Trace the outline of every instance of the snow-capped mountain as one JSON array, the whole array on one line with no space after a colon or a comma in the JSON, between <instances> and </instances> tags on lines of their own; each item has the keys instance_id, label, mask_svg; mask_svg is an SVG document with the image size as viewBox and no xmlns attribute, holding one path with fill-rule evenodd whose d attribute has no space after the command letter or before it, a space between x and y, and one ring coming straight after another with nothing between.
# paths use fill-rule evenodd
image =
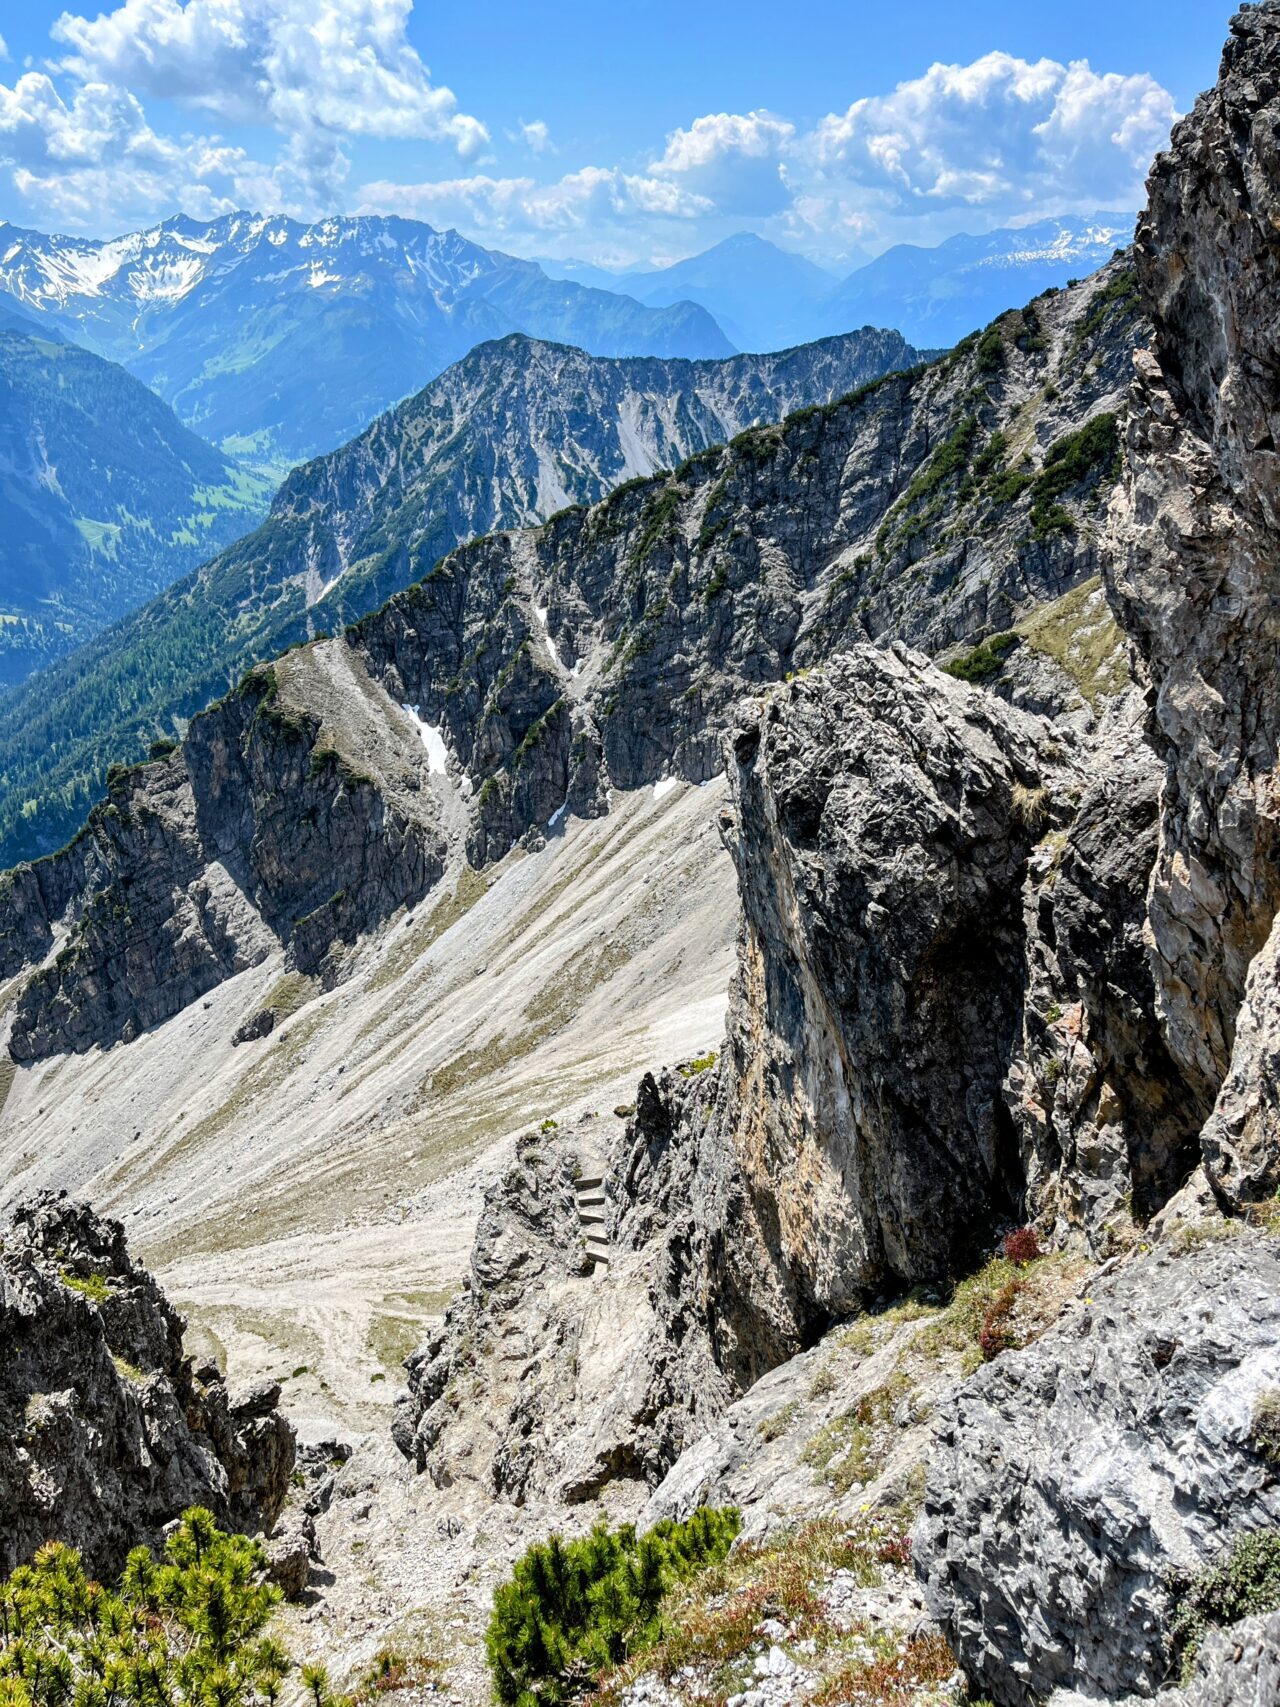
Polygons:
<instances>
[{"instance_id":1,"label":"snow-capped mountain","mask_svg":"<svg viewBox=\"0 0 1280 1707\"><path fill-rule=\"evenodd\" d=\"M810 261L751 234L740 233L700 254L665 267L615 275L581 261L542 261L550 275L621 291L652 307L681 300L702 305L741 349L772 350L869 326L895 329L920 348L947 348L969 332L1047 288L1090 274L1133 238L1134 215L1101 212L1087 217L1062 216L1021 228L1003 228L979 236L959 235L936 247L896 246L839 282Z\"/></svg>"},{"instance_id":2,"label":"snow-capped mountain","mask_svg":"<svg viewBox=\"0 0 1280 1707\"><path fill-rule=\"evenodd\" d=\"M1123 212L1050 218L1022 228L1001 229L978 236L960 234L932 249L899 244L850 276L822 305L823 330L890 324L920 348L947 348L969 333L988 324L997 314L1073 277L1086 277L1133 239L1134 216Z\"/></svg>"},{"instance_id":3,"label":"snow-capped mountain","mask_svg":"<svg viewBox=\"0 0 1280 1707\"><path fill-rule=\"evenodd\" d=\"M0 224L0 285L30 314L49 316L64 332L100 354L122 363L161 395L188 425L227 450L265 467L285 468L347 440L391 403L414 391L479 342L515 331L573 344L599 355L722 356L733 349L708 312L688 302L652 309L627 297L549 278L536 264L484 249L453 232L398 218L335 217L308 226L281 216L235 214L207 224L182 217L109 241L53 236Z\"/></svg>"}]
</instances>

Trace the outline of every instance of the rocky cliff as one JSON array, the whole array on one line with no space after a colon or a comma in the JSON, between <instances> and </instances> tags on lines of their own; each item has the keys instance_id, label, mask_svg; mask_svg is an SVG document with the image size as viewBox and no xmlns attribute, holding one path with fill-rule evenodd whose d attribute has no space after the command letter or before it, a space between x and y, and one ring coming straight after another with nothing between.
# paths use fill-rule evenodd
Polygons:
<instances>
[{"instance_id":1,"label":"rocky cliff","mask_svg":"<svg viewBox=\"0 0 1280 1707\"><path fill-rule=\"evenodd\" d=\"M1245 1033L1251 1037L1274 949L1260 962L1280 901L1273 778L1280 721L1272 663L1278 630L1273 568L1277 551L1275 389L1269 366L1278 268L1274 234L1277 212L1274 129L1280 104L1280 14L1267 5L1247 8L1234 20L1218 87L1199 101L1154 172L1135 250L1141 286L1152 307L1156 337L1138 365L1130 415L1127 476L1120 510L1121 548L1109 573L1114 596L1152 692L1152 738L1167 768L1149 916L1161 1006L1171 1046L1206 1114L1229 1071L1251 966L1254 983ZM1265 1108L1242 1109L1238 1083L1213 1123L1213 1169L1220 1188L1232 1196L1267 1195L1280 1184L1274 1131ZM1272 1161L1249 1158L1256 1141Z\"/></svg>"},{"instance_id":2,"label":"rocky cliff","mask_svg":"<svg viewBox=\"0 0 1280 1707\"><path fill-rule=\"evenodd\" d=\"M720 770L720 736L739 697L867 637L903 636L939 652L972 644L1088 581L1097 569L1101 509L1117 474L1115 412L1130 347L1141 331L1126 265L1120 260L1092 281L1009 315L940 364L878 384L701 454L673 474L630 483L594 509L570 509L537 530L496 535L455 552L343 637L295 651L193 721L179 752L114 779L110 797L66 851L6 878L0 901L0 960L9 976L56 950L19 997L10 1048L21 1059L125 1036L156 1021L259 953L265 930L308 968L427 889L441 871L440 811L477 865L506 853L515 840L565 809L583 816L603 810L608 793L678 776L701 781ZM1070 621L1052 644L1029 628L1020 651L1038 658L1038 692L1091 718L1107 642L1076 658Z\"/></svg>"},{"instance_id":3,"label":"rocky cliff","mask_svg":"<svg viewBox=\"0 0 1280 1707\"><path fill-rule=\"evenodd\" d=\"M1276 501L1270 364L1275 129L1280 108L1280 5L1270 0L1235 19L1218 89L1202 99L1155 167L1138 247L1155 339L1137 352L1125 482L1099 535L1108 595L1136 651L1144 693L1099 696L1099 715L1081 721L1019 673L1028 647L981 647L955 663L962 685L904 646L840 645L824 663L814 626L798 626L791 658L816 665L740 699L723 737L730 799L720 822L738 874L743 929L723 1051L641 1084L633 1116L604 1168L602 1244L583 1247L571 1220L564 1161L546 1179L529 1163L490 1195L484 1249L509 1258L518 1177L521 1224L536 1235L538 1285L526 1293L509 1261L473 1268L471 1287L410 1371L396 1438L442 1486L465 1476L494 1495L531 1490L572 1502L621 1477L707 1492L722 1460L742 1466L744 1438L681 1458L737 1394L848 1318L874 1344L875 1305L923 1280L944 1296L1022 1221L1025 1248L1079 1253L1085 1278L1056 1320L1005 1333L1023 1287L1015 1257L974 1323L976 1373L939 1399L913 1558L973 1692L1019 1707L1071 1690L1093 1700L1146 1699L1174 1680L1192 1650L1188 1613L1219 1583L1211 1624L1275 1608L1275 1582L1238 1547L1273 1544L1280 1520L1272 1429L1277 1394L1274 900L1271 539ZM1182 1699L1260 1702L1275 1668L1274 1629L1260 1620L1201 1650ZM900 632L935 645L946 600L904 608ZM767 486L751 543L771 542ZM854 1409L842 1421L851 1434L875 1414Z\"/></svg>"},{"instance_id":4,"label":"rocky cliff","mask_svg":"<svg viewBox=\"0 0 1280 1707\"><path fill-rule=\"evenodd\" d=\"M0 768L8 780L0 811L0 862L55 849L81 821L111 762L142 758L152 737L172 735L244 673L300 639L340 630L419 577L462 542L499 529L538 524L569 503L596 503L626 479L649 475L756 425L775 423L801 406L822 404L921 359L897 334L868 329L776 355L701 361L603 357L517 335L483 344L341 447L294 470L284 481L261 528L222 526L212 543L237 541L0 709ZM192 549L181 568L201 560Z\"/></svg>"},{"instance_id":5,"label":"rocky cliff","mask_svg":"<svg viewBox=\"0 0 1280 1707\"><path fill-rule=\"evenodd\" d=\"M209 1507L222 1523L253 1533L273 1525L288 1494L295 1449L293 1429L276 1408L280 1388L269 1384L231 1393L214 1365L193 1368L182 1349L183 1323L148 1272L131 1263L121 1227L62 1197L44 1194L17 1209L0 1242L0 1539L0 1574L6 1575L52 1537L78 1548L93 1573L116 1572L132 1546L156 1542L165 1525L194 1503Z\"/></svg>"}]
</instances>

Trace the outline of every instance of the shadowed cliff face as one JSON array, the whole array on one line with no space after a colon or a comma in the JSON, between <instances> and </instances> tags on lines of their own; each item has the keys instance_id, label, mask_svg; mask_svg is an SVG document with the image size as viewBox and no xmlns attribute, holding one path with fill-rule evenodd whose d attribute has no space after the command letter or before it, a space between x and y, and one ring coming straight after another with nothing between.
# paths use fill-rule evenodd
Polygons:
<instances>
[{"instance_id":1,"label":"shadowed cliff face","mask_svg":"<svg viewBox=\"0 0 1280 1707\"><path fill-rule=\"evenodd\" d=\"M0 1331L5 1349L0 1382L0 1567L5 1576L52 1536L80 1550L93 1573L116 1573L132 1546L156 1543L165 1525L194 1503L210 1508L220 1522L252 1532L272 1526L288 1494L295 1447L293 1429L276 1408L277 1384L230 1396L215 1367L193 1372L182 1346L183 1323L150 1275L130 1262L121 1225L48 1192L17 1208L0 1247Z\"/></svg>"},{"instance_id":2,"label":"shadowed cliff face","mask_svg":"<svg viewBox=\"0 0 1280 1707\"><path fill-rule=\"evenodd\" d=\"M609 787L634 788L673 775L704 781L721 769L720 739L739 697L868 637L904 636L938 650L971 643L1096 572L1101 511L1116 475L1115 406L1139 323L1125 266L1116 262L1093 280L1011 314L934 367L900 376L698 456L673 475L630 484L593 509L572 509L538 530L492 536L456 552L341 638L291 651L192 722L179 753L122 775L68 850L5 878L0 898L0 966L10 978L51 956L19 995L10 1051L21 1060L136 1035L283 940L298 967L339 975L339 949L430 889L454 847L482 865L564 809L586 817L606 809Z\"/></svg>"},{"instance_id":3,"label":"shadowed cliff face","mask_svg":"<svg viewBox=\"0 0 1280 1707\"><path fill-rule=\"evenodd\" d=\"M1280 467L1276 453L1277 405L1274 364L1280 260L1274 237L1280 213L1280 13L1268 5L1244 10L1233 21L1218 86L1201 98L1153 172L1137 242L1137 271L1155 323L1154 343L1139 361L1129 417L1129 472L1118 514L1124 546L1110 571L1113 593L1153 691L1153 738L1168 767L1149 916L1156 975L1170 1042L1206 1113L1228 1068L1249 964L1266 941L1280 901L1275 770L1280 719L1275 660L1280 633L1275 567L1280 550Z\"/></svg>"}]
</instances>

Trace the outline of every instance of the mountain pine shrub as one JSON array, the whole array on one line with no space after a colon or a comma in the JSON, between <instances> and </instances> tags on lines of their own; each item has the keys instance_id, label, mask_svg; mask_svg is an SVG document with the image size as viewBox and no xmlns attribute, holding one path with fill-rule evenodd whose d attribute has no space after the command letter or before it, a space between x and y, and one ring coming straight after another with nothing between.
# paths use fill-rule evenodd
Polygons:
<instances>
[{"instance_id":1,"label":"mountain pine shrub","mask_svg":"<svg viewBox=\"0 0 1280 1707\"><path fill-rule=\"evenodd\" d=\"M281 1595L265 1578L267 1559L260 1545L246 1536L221 1532L208 1510L193 1507L183 1515L157 1561L145 1546L131 1551L115 1591L88 1578L78 1551L52 1540L0 1587L0 1703L5 1707L223 1707L273 1707L290 1663L278 1643L262 1634ZM327 1693L321 1707L339 1707Z\"/></svg>"},{"instance_id":2,"label":"mountain pine shrub","mask_svg":"<svg viewBox=\"0 0 1280 1707\"><path fill-rule=\"evenodd\" d=\"M507 1707L561 1707L585 1694L599 1671L617 1665L658 1641L662 1633L661 1606L666 1593L705 1567L723 1561L741 1525L736 1508L703 1508L684 1522L664 1521L639 1537L631 1524L612 1530L600 1523L581 1539L566 1541L557 1535L530 1548L515 1565L511 1578L498 1588L485 1642L497 1700Z\"/></svg>"}]
</instances>

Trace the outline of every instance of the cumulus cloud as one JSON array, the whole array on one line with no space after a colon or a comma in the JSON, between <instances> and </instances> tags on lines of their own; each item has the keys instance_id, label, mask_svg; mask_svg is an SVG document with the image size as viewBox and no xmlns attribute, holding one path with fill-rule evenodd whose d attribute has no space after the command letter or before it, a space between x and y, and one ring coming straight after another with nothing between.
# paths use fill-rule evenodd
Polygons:
<instances>
[{"instance_id":1,"label":"cumulus cloud","mask_svg":"<svg viewBox=\"0 0 1280 1707\"><path fill-rule=\"evenodd\" d=\"M801 152L816 181L831 184L837 197L860 191L886 205L994 207L1007 214L1048 204L1135 205L1144 172L1178 114L1168 93L1148 75L1098 75L1082 60L1067 66L1048 59L1031 62L995 51L966 66L935 64L921 77L899 84L891 94L857 100L843 114L827 116L803 142Z\"/></svg>"},{"instance_id":2,"label":"cumulus cloud","mask_svg":"<svg viewBox=\"0 0 1280 1707\"><path fill-rule=\"evenodd\" d=\"M474 154L490 139L481 121L460 111L451 89L433 85L427 68L405 35L413 0L127 0L121 5L93 19L64 12L51 27L53 39L70 49L61 66L80 80L113 83L141 94L170 99L229 123L265 122L287 132L317 127L343 134L448 141L464 156Z\"/></svg>"},{"instance_id":3,"label":"cumulus cloud","mask_svg":"<svg viewBox=\"0 0 1280 1707\"><path fill-rule=\"evenodd\" d=\"M360 212L402 214L438 225L457 224L484 234L581 232L649 216L689 220L713 211L713 203L665 179L622 172L612 168L586 167L545 184L529 176L498 178L481 174L457 179L410 184L379 180L363 186Z\"/></svg>"},{"instance_id":4,"label":"cumulus cloud","mask_svg":"<svg viewBox=\"0 0 1280 1707\"><path fill-rule=\"evenodd\" d=\"M702 114L626 162L592 162L558 174L549 161L557 152L547 120L509 119L502 145L514 151L515 171L501 170L485 123L462 110L450 88L436 82L406 33L414 0L112 0L100 16L64 11L51 28L61 56L0 87L0 165L41 215L88 227L147 218L176 206L205 217L236 205L308 215L348 208L410 215L458 227L524 252L649 257L689 253L746 227L837 259L905 238L924 242L1051 214L1136 207L1145 170L1176 116L1171 96L1148 74L1096 73L1089 64L989 53L967 65L937 65L886 93L865 96L807 129L768 109ZM354 142L398 143L413 166L352 188L349 161ZM423 171L419 143L450 148L469 165L457 176ZM143 104L155 100L190 114L195 133L160 132Z\"/></svg>"},{"instance_id":5,"label":"cumulus cloud","mask_svg":"<svg viewBox=\"0 0 1280 1707\"><path fill-rule=\"evenodd\" d=\"M50 28L63 56L0 91L0 166L10 167L16 188L46 217L89 226L148 218L177 206L199 217L242 206L302 214L326 213L346 204L347 144L358 137L442 143L470 158L489 144L489 131L480 120L460 110L452 91L436 84L405 33L413 0L125 0L95 17L64 11ZM194 114L202 127L247 125L274 130L281 139L275 160L258 161L217 135L161 136L151 127L142 102L163 99Z\"/></svg>"},{"instance_id":6,"label":"cumulus cloud","mask_svg":"<svg viewBox=\"0 0 1280 1707\"><path fill-rule=\"evenodd\" d=\"M766 217L783 209L790 199L783 159L795 141L795 126L763 110L744 115L723 113L698 117L688 128L675 131L668 137L665 152L649 167L653 177L683 184L686 192L710 203L723 214L744 217Z\"/></svg>"},{"instance_id":7,"label":"cumulus cloud","mask_svg":"<svg viewBox=\"0 0 1280 1707\"><path fill-rule=\"evenodd\" d=\"M153 131L136 95L104 83L84 83L66 100L47 74L29 71L10 88L0 85L0 159L12 169L15 187L49 219L70 225L93 224L107 208L119 219L146 221L158 209L181 205L191 216L211 218L241 206L290 206L324 177L339 191L346 162L302 154L300 142L271 166L254 160L243 150L206 137L168 138Z\"/></svg>"}]
</instances>

